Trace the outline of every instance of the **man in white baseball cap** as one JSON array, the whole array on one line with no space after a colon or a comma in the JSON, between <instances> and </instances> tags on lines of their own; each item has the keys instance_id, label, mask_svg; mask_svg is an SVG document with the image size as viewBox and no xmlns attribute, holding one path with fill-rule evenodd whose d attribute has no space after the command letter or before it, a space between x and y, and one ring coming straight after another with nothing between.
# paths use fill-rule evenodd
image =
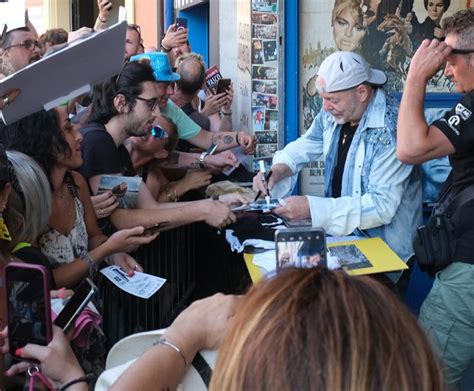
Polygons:
<instances>
[{"instance_id":1,"label":"man in white baseball cap","mask_svg":"<svg viewBox=\"0 0 474 391\"><path fill-rule=\"evenodd\" d=\"M421 187L418 170L414 167L400 162L396 157L396 138L395 133L398 108L398 103L386 94L382 87L386 80L385 73L371 68L360 55L350 52L336 52L327 57L320 66L317 74L316 87L322 100L322 108L305 134L275 154L268 188L273 198L279 198L289 194L295 184L299 171L308 163L323 159L325 165L324 196L290 196L274 212L290 220L311 219L313 226L324 228L328 234L338 236L354 234L372 237L381 237L405 262L412 254L412 238L417 225L421 220ZM259 173L254 179L254 189L266 196L266 189Z\"/></svg>"},{"instance_id":2,"label":"man in white baseball cap","mask_svg":"<svg viewBox=\"0 0 474 391\"><path fill-rule=\"evenodd\" d=\"M316 81L318 92L335 92L347 90L357 86L363 83L367 83L376 86L381 86L385 84L387 80L385 74L381 71L371 68L367 62L358 54L351 52L336 52L326 58L321 65L317 73L318 77Z\"/></svg>"}]
</instances>

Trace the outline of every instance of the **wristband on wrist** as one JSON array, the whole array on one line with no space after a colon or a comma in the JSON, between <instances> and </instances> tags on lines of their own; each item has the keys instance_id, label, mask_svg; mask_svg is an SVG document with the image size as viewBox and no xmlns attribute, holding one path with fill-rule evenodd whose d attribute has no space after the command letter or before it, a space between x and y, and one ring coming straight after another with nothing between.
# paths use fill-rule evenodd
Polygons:
<instances>
[{"instance_id":1,"label":"wristband on wrist","mask_svg":"<svg viewBox=\"0 0 474 391\"><path fill-rule=\"evenodd\" d=\"M107 19L104 20L99 17L101 16L98 16L98 20L102 23L104 24L107 23Z\"/></svg>"},{"instance_id":2,"label":"wristband on wrist","mask_svg":"<svg viewBox=\"0 0 474 391\"><path fill-rule=\"evenodd\" d=\"M69 388L69 387L78 383L80 383L84 382L88 384L92 381L93 377L93 375L91 374L87 374L86 376L80 377L65 384L61 386L58 390L59 391L63 391Z\"/></svg>"},{"instance_id":3,"label":"wristband on wrist","mask_svg":"<svg viewBox=\"0 0 474 391\"><path fill-rule=\"evenodd\" d=\"M153 346L164 345L169 347L177 352L182 358L184 362L186 368L187 368L189 364L186 358L181 350L175 345L164 338L160 338L159 340L153 343Z\"/></svg>"},{"instance_id":4,"label":"wristband on wrist","mask_svg":"<svg viewBox=\"0 0 474 391\"><path fill-rule=\"evenodd\" d=\"M229 112L221 111L221 114L224 116L232 116L232 111Z\"/></svg>"},{"instance_id":5,"label":"wristband on wrist","mask_svg":"<svg viewBox=\"0 0 474 391\"><path fill-rule=\"evenodd\" d=\"M241 145L239 138L239 133L241 132L237 132L236 137L236 141L239 146Z\"/></svg>"},{"instance_id":6,"label":"wristband on wrist","mask_svg":"<svg viewBox=\"0 0 474 391\"><path fill-rule=\"evenodd\" d=\"M167 48L167 47L162 44L164 43L159 44L161 45L162 52L163 51L167 53L171 51L171 48Z\"/></svg>"}]
</instances>

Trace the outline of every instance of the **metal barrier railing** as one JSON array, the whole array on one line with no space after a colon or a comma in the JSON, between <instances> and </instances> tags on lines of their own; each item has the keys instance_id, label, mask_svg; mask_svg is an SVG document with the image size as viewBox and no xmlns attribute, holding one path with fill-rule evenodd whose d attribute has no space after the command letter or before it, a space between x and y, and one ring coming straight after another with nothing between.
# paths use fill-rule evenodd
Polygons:
<instances>
[{"instance_id":1,"label":"metal barrier railing","mask_svg":"<svg viewBox=\"0 0 474 391\"><path fill-rule=\"evenodd\" d=\"M167 279L167 281L159 291L149 299L138 298L120 290L102 276L99 280L99 299L101 303L103 318L103 329L110 347L120 339L133 333L165 327L169 325L172 321L187 304L194 287L194 267L197 255L195 238L197 226L194 224L163 232L149 245L140 247L133 255L140 263L146 272Z\"/></svg>"},{"instance_id":2,"label":"metal barrier railing","mask_svg":"<svg viewBox=\"0 0 474 391\"><path fill-rule=\"evenodd\" d=\"M168 279L159 291L149 299L141 299L130 295L117 288L105 278L99 280L99 299L102 304L103 328L110 347L118 340L133 333L167 327L182 310L193 300L219 292L228 293L242 293L250 285L251 281L244 263L242 254L232 253L223 235L217 235L215 230L202 222L163 232L150 245L140 247L134 255L144 268L145 272Z\"/></svg>"}]
</instances>

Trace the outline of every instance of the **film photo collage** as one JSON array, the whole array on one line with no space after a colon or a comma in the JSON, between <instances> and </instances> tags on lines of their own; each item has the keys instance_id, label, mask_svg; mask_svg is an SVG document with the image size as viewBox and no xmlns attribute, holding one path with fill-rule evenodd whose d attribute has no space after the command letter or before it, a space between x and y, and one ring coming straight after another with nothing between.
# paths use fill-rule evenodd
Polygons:
<instances>
[{"instance_id":1,"label":"film photo collage","mask_svg":"<svg viewBox=\"0 0 474 391\"><path fill-rule=\"evenodd\" d=\"M252 129L257 138L256 158L270 160L278 147L278 31L278 0L252 0Z\"/></svg>"}]
</instances>

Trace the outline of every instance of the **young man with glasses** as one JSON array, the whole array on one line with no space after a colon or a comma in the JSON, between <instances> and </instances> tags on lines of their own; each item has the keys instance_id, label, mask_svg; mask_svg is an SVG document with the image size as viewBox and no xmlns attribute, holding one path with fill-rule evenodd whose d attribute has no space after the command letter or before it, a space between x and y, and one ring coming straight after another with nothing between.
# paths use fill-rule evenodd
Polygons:
<instances>
[{"instance_id":1,"label":"young man with glasses","mask_svg":"<svg viewBox=\"0 0 474 391\"><path fill-rule=\"evenodd\" d=\"M124 142L132 136L142 137L150 134L154 122L160 111L157 103L161 97L157 89L152 70L148 64L133 62L125 65L120 75L94 87L90 123L80 130L83 134L82 147L83 166L80 171L88 181L93 193L97 192L102 175L114 175L135 176L136 174ZM214 200L206 200L187 203L157 203L146 185L141 183L135 209L117 209L110 215L110 221L118 229L140 225L147 227L162 222L169 222L168 228L199 221L204 221L213 226L222 227L236 220L235 216L226 205Z\"/></svg>"},{"instance_id":2,"label":"young man with glasses","mask_svg":"<svg viewBox=\"0 0 474 391\"><path fill-rule=\"evenodd\" d=\"M402 161L412 164L419 164L429 160L448 155L452 167L451 184L452 194L458 194L474 183L474 7L457 12L443 20L444 43L435 39L423 41L412 59L403 93L398 119L397 134L397 155ZM453 385L459 382L465 372L474 362L474 244L474 201L470 200L462 206L462 212L454 227L455 245L454 255L450 264L437 273L433 286L422 306L420 313L420 320L438 351L445 368L448 384ZM429 126L426 121L423 112L426 85L429 79L435 75L445 63L444 73L454 84L457 91L465 94L461 100L442 117Z\"/></svg>"},{"instance_id":3,"label":"young man with glasses","mask_svg":"<svg viewBox=\"0 0 474 391\"><path fill-rule=\"evenodd\" d=\"M0 51L0 55L3 60L11 65L15 72L25 67L31 63L40 59L41 47L34 34L26 27L12 30L6 33Z\"/></svg>"}]
</instances>

